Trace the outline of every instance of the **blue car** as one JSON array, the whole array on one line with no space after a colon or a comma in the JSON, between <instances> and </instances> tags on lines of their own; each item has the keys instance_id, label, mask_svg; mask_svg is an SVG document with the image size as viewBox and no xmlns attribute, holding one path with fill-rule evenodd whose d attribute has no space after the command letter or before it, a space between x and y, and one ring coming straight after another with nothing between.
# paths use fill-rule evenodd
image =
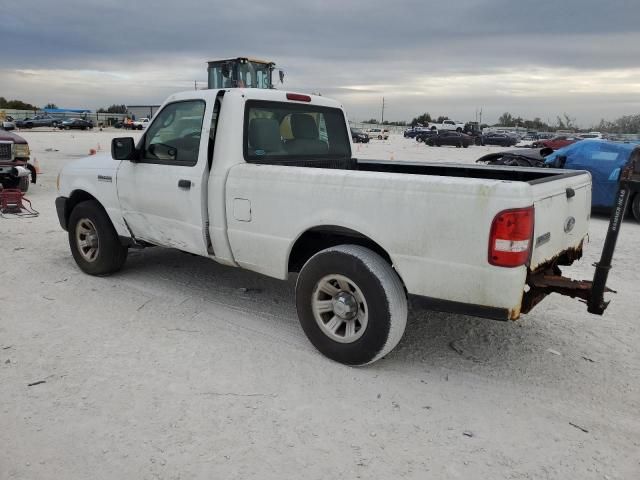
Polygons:
<instances>
[{"instance_id":1,"label":"blue car","mask_svg":"<svg viewBox=\"0 0 640 480\"><path fill-rule=\"evenodd\" d=\"M583 140L557 150L545 158L545 163L551 165L569 169L584 170L589 171L592 176L592 208L609 208L613 206L618 184L621 168L627 164L634 149L640 146L635 143L620 143L602 140ZM640 193L630 200L632 212L636 220L640 221ZM561 160L565 160L563 166Z\"/></svg>"}]
</instances>

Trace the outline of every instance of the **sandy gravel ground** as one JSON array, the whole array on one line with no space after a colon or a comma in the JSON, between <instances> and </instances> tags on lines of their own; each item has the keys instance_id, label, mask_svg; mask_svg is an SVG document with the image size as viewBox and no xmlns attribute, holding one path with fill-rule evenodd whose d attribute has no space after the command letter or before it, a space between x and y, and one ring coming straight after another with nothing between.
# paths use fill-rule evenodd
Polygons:
<instances>
[{"instance_id":1,"label":"sandy gravel ground","mask_svg":"<svg viewBox=\"0 0 640 480\"><path fill-rule=\"evenodd\" d=\"M625 222L609 284L618 291L605 318L590 316L581 303L553 295L515 324L412 309L406 334L396 350L375 365L355 370L326 360L309 345L296 319L292 284L225 267L180 252L158 248L132 253L124 270L109 278L95 278L80 273L70 256L66 235L58 225L54 206L56 174L65 163L86 154L90 148L107 149L115 132L25 132L44 173L28 195L41 213L40 218L0 221L0 479L299 479L355 478L480 479L640 479L640 224ZM470 162L492 147L432 148L396 137L360 147L357 157ZM589 278L606 230L606 218L594 218L586 258L570 271L575 277Z\"/></svg>"}]
</instances>

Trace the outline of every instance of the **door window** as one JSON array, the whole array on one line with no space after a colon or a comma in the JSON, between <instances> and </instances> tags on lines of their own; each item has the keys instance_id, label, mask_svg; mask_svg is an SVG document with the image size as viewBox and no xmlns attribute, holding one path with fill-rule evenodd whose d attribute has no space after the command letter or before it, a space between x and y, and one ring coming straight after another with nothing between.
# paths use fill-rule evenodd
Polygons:
<instances>
[{"instance_id":1,"label":"door window","mask_svg":"<svg viewBox=\"0 0 640 480\"><path fill-rule=\"evenodd\" d=\"M163 163L193 166L197 163L205 108L205 102L200 100L187 101L172 103L166 106L157 116L149 127L144 138L144 147L142 160L150 163Z\"/></svg>"}]
</instances>

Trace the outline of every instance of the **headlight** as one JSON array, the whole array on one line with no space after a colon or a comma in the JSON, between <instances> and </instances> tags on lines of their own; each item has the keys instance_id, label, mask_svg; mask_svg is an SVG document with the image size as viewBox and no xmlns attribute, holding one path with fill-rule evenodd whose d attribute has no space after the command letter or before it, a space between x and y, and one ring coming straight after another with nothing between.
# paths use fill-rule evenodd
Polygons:
<instances>
[{"instance_id":1,"label":"headlight","mask_svg":"<svg viewBox=\"0 0 640 480\"><path fill-rule=\"evenodd\" d=\"M30 152L28 144L14 144L15 152L15 156L23 158L24 157L29 157L30 153Z\"/></svg>"}]
</instances>

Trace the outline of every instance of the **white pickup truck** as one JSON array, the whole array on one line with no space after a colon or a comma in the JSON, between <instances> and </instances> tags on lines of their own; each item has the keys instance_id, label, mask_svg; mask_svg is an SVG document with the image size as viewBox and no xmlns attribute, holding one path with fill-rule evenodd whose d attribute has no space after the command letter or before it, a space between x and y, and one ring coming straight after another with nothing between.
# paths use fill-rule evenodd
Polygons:
<instances>
[{"instance_id":1,"label":"white pickup truck","mask_svg":"<svg viewBox=\"0 0 640 480\"><path fill-rule=\"evenodd\" d=\"M562 170L354 159L347 118L341 104L325 97L257 89L191 90L168 97L136 146L132 138L114 138L111 154L96 155L68 163L59 174L56 207L62 228L67 230L71 252L80 269L91 275L106 275L122 268L129 248L152 246L170 247L279 279L298 272L295 294L299 319L308 338L324 355L345 364L362 365L376 361L397 346L406 326L408 297L425 299L432 307L503 320L516 320L554 288L532 286L532 278L560 278L558 265L567 265L580 258L590 216L591 178L587 172Z\"/></svg>"},{"instance_id":2,"label":"white pickup truck","mask_svg":"<svg viewBox=\"0 0 640 480\"><path fill-rule=\"evenodd\" d=\"M135 120L131 123L132 129L136 129L141 130L145 128L149 125L150 119L145 117L139 120Z\"/></svg>"},{"instance_id":3,"label":"white pickup truck","mask_svg":"<svg viewBox=\"0 0 640 480\"><path fill-rule=\"evenodd\" d=\"M465 126L464 122L458 122L460 121L446 119L441 123L429 123L428 126L431 130L446 131L453 131L462 132Z\"/></svg>"}]
</instances>

